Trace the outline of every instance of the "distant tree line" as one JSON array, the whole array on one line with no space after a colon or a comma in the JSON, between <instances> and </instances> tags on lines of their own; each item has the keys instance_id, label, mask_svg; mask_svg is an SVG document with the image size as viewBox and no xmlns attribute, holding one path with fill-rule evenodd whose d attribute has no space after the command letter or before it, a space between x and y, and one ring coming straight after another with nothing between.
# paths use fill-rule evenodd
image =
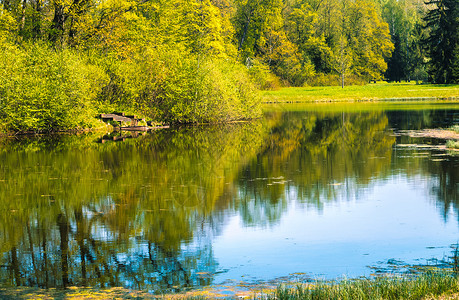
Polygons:
<instances>
[{"instance_id":1,"label":"distant tree line","mask_svg":"<svg viewBox=\"0 0 459 300\"><path fill-rule=\"evenodd\" d=\"M434 83L459 83L458 71L459 56L459 17L458 13L459 2L455 0L429 0L425 2L419 1L401 1L389 0L383 7L383 17L388 22L394 47L392 56L388 63L388 69L385 76L391 80L412 79L428 81Z\"/></svg>"},{"instance_id":2,"label":"distant tree line","mask_svg":"<svg viewBox=\"0 0 459 300\"><path fill-rule=\"evenodd\" d=\"M137 113L170 123L215 122L259 117L257 90L282 86L363 84L371 80L417 80L438 83L459 83L458 0L430 0L425 3L419 0L122 0L0 0L0 130L33 130L44 131L88 126L87 117L101 111L122 110ZM80 116L71 120L68 116Z\"/></svg>"}]
</instances>

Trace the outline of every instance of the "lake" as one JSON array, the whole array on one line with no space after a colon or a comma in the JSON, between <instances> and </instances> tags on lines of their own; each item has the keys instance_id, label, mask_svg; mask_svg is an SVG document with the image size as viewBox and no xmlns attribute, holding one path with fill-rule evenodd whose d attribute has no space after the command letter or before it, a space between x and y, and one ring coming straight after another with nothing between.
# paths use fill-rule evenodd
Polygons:
<instances>
[{"instance_id":1,"label":"lake","mask_svg":"<svg viewBox=\"0 0 459 300\"><path fill-rule=\"evenodd\" d=\"M126 133L43 136L0 140L0 285L5 286L33 286L46 288L72 286L110 287L115 286L147 290L153 293L175 292L208 286L300 280L369 276L387 272L403 272L418 265L434 265L450 258L453 245L459 242L459 154L437 147L446 144L444 140L409 137L405 131L429 128L445 128L459 123L459 103L408 103L396 104L370 104L266 105L264 119L218 126L197 126L163 129L144 134Z\"/></svg>"}]
</instances>

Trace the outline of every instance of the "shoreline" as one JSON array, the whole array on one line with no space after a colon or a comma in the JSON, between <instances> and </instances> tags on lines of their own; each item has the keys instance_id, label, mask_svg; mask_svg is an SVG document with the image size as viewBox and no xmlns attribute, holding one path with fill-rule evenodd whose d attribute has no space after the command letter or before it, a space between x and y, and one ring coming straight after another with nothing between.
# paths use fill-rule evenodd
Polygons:
<instances>
[{"instance_id":1,"label":"shoreline","mask_svg":"<svg viewBox=\"0 0 459 300\"><path fill-rule=\"evenodd\" d=\"M94 300L111 299L265 299L314 299L318 300L333 299L353 299L358 294L360 299L456 299L459 295L459 281L456 273L449 269L447 270L426 270L418 274L404 275L388 274L367 278L361 278L355 279L347 278L336 281L326 281L316 280L309 282L284 282L273 285L260 284L256 285L248 285L243 283L233 286L220 285L203 287L192 290L173 293L162 293L154 294L144 290L137 290L120 287L104 288L70 286L66 288L51 288L47 289L34 287L0 287L0 299L90 299Z\"/></svg>"}]
</instances>

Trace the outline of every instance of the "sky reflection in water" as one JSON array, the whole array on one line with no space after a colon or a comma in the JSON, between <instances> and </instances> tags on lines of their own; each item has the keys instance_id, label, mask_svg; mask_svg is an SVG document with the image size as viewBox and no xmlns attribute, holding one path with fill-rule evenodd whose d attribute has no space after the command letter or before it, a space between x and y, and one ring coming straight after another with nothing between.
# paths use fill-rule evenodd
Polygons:
<instances>
[{"instance_id":1,"label":"sky reflection in water","mask_svg":"<svg viewBox=\"0 0 459 300\"><path fill-rule=\"evenodd\" d=\"M435 198L430 195L427 181L431 179L419 175L409 181L402 175L394 175L383 182L377 182L368 188L363 188L359 195L343 195L335 202L325 205L322 211L308 209L298 203L294 192L288 193L289 205L280 222L268 228L242 226L239 216L232 217L223 234L216 239L213 247L219 262L219 268L230 270L224 275L217 276L220 280L236 278L242 274L241 280L253 277L267 280L277 276L299 272L305 272L313 278L334 278L346 275L352 277L371 274L367 266L394 259L414 264L427 263L426 258L441 258L450 255L449 245L456 242L459 236L456 212L451 211L446 221L439 214L435 204Z\"/></svg>"}]
</instances>

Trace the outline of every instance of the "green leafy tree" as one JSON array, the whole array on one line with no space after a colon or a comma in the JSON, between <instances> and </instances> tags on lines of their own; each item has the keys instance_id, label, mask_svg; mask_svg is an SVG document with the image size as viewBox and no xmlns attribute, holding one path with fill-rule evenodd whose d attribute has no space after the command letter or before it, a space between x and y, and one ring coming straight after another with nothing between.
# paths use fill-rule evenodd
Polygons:
<instances>
[{"instance_id":1,"label":"green leafy tree","mask_svg":"<svg viewBox=\"0 0 459 300\"><path fill-rule=\"evenodd\" d=\"M275 30L282 25L282 20L280 15L282 7L282 2L279 0L257 0L253 1L245 0L235 0L236 12L234 19L236 38L238 46L238 50L241 51L243 62L248 57L254 57L259 54L266 41L265 34L273 29Z\"/></svg>"},{"instance_id":2,"label":"green leafy tree","mask_svg":"<svg viewBox=\"0 0 459 300\"><path fill-rule=\"evenodd\" d=\"M286 14L286 28L289 38L298 48L301 59L302 65L305 66L312 64L314 68L315 72L328 73L331 71L331 63L330 59L332 55L332 50L326 42L324 34L318 33L318 14L307 2L299 1L297 3L293 3L291 9Z\"/></svg>"},{"instance_id":3,"label":"green leafy tree","mask_svg":"<svg viewBox=\"0 0 459 300\"><path fill-rule=\"evenodd\" d=\"M206 55L212 55L225 57L227 52L227 48L231 48L230 53L234 53L232 45L225 44L222 23L222 16L219 8L213 5L210 0L186 0L179 6L182 10L179 15L180 15L181 19L179 23L181 29L182 39L186 41L187 48L193 53L200 53Z\"/></svg>"},{"instance_id":4,"label":"green leafy tree","mask_svg":"<svg viewBox=\"0 0 459 300\"><path fill-rule=\"evenodd\" d=\"M348 27L346 30L346 35L354 56L352 67L352 72L357 75L368 80L371 79L380 79L387 68L386 59L390 57L394 47L390 39L389 29L387 25L378 14L374 3L366 0L358 0L349 3L348 20Z\"/></svg>"},{"instance_id":5,"label":"green leafy tree","mask_svg":"<svg viewBox=\"0 0 459 300\"><path fill-rule=\"evenodd\" d=\"M405 79L409 81L413 77L418 79L423 67L424 56L421 45L423 31L418 30L421 28L421 15L424 9L420 4L409 0L399 1L389 0L382 3L382 17L388 23L392 41L394 45L392 56L388 61L388 68L385 75L389 80L398 81Z\"/></svg>"}]
</instances>

